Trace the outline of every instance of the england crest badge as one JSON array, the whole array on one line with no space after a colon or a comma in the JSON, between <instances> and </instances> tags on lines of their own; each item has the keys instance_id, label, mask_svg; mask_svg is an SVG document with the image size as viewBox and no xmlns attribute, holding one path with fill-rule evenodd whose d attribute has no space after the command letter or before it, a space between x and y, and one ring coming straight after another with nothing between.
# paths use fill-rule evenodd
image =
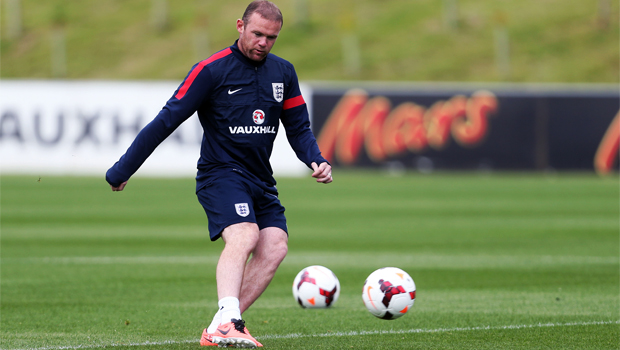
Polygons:
<instances>
[{"instance_id":1,"label":"england crest badge","mask_svg":"<svg viewBox=\"0 0 620 350\"><path fill-rule=\"evenodd\" d=\"M250 213L248 203L236 203L235 206L236 211L239 216L243 217L247 217Z\"/></svg>"},{"instance_id":2,"label":"england crest badge","mask_svg":"<svg viewBox=\"0 0 620 350\"><path fill-rule=\"evenodd\" d=\"M281 102L283 101L284 93L284 84L282 83L272 83L273 91L273 95L275 99L277 102Z\"/></svg>"}]
</instances>

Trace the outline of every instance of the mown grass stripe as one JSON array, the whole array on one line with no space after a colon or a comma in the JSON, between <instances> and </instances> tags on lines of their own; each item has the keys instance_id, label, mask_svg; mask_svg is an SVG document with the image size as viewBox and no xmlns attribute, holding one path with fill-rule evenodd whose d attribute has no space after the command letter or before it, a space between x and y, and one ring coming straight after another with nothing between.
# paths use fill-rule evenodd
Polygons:
<instances>
[{"instance_id":1,"label":"mown grass stripe","mask_svg":"<svg viewBox=\"0 0 620 350\"><path fill-rule=\"evenodd\" d=\"M385 254L381 253L347 252L347 254L340 254L321 252L309 252L305 253L293 253L286 256L285 263L292 264L311 264L319 260L334 266L359 266L363 263L374 266L385 261L392 261L397 257L401 264L414 264L418 267L437 267L470 268L480 267L485 268L496 267L537 267L546 266L620 264L620 258L612 256L577 256L505 255L498 256L488 255L455 255L425 254L395 253ZM2 263L9 264L22 264L87 265L168 264L216 264L219 256L211 256L101 256L89 257L85 256L63 257L2 258Z\"/></svg>"},{"instance_id":2,"label":"mown grass stripe","mask_svg":"<svg viewBox=\"0 0 620 350\"><path fill-rule=\"evenodd\" d=\"M458 332L496 330L512 330L554 327L591 326L616 324L620 324L620 320L611 320L607 321L578 322L564 323L541 323L525 325L486 326L425 329L390 330L355 331L345 332L334 332L315 334L308 334L294 333L282 335L273 335L257 336L256 339L261 340L293 339L304 338L318 338L341 337L356 336L379 335L391 335L412 334L435 333ZM66 350L89 349L95 349L108 347L131 346L151 346L198 343L200 339L193 339L191 340L182 340L176 341L172 340L157 342L150 342L150 341L138 343L84 345L72 346L44 347L17 349L13 350Z\"/></svg>"}]
</instances>

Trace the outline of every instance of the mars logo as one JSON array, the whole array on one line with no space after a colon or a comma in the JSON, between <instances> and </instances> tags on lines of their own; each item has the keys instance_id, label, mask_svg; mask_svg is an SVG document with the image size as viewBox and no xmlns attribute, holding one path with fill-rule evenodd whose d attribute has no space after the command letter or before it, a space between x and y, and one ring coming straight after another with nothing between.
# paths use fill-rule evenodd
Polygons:
<instances>
[{"instance_id":1,"label":"mars logo","mask_svg":"<svg viewBox=\"0 0 620 350\"><path fill-rule=\"evenodd\" d=\"M264 123L265 121L265 115L263 111L259 109L258 109L253 112L253 120L255 124L260 125Z\"/></svg>"},{"instance_id":2,"label":"mars logo","mask_svg":"<svg viewBox=\"0 0 620 350\"><path fill-rule=\"evenodd\" d=\"M380 96L370 98L365 90L355 89L346 93L330 114L317 138L318 145L327 160L336 160L342 164L350 165L356 162L361 151L365 149L366 153L373 162L381 162L391 157L399 156L407 152L419 153L429 147L441 151L449 142L450 136L462 146L473 147L480 143L487 134L489 117L499 109L497 98L489 91L478 91L469 98L461 95L454 96L447 101L438 101L427 109L412 102L406 102L394 108L386 97Z\"/></svg>"},{"instance_id":3,"label":"mars logo","mask_svg":"<svg viewBox=\"0 0 620 350\"><path fill-rule=\"evenodd\" d=\"M618 154L620 146L620 110L616 115L605 134L601 142L595 155L594 164L595 169L599 174L604 175L609 174L612 170L618 158Z\"/></svg>"}]
</instances>

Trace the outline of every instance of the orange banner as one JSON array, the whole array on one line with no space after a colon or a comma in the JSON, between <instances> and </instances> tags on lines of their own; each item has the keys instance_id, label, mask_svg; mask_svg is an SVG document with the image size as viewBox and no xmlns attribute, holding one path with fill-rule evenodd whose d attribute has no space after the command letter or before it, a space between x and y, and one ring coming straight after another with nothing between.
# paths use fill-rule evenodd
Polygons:
<instances>
[{"instance_id":1,"label":"orange banner","mask_svg":"<svg viewBox=\"0 0 620 350\"><path fill-rule=\"evenodd\" d=\"M469 98L459 94L446 101L438 101L427 109L412 102L406 102L394 108L386 97L380 96L369 98L366 90L354 89L347 92L338 103L327 119L317 139L320 148L325 158L331 161L335 160L344 165L350 165L355 163L363 146L370 159L377 163L406 152L420 153L428 147L438 150L445 148L450 143L450 135L459 144L466 147L474 147L484 139L488 132L488 118L498 110L499 106L496 96L488 91L478 91Z\"/></svg>"},{"instance_id":2,"label":"orange banner","mask_svg":"<svg viewBox=\"0 0 620 350\"><path fill-rule=\"evenodd\" d=\"M604 175L609 173L618 159L619 157L620 135L620 110L612 121L601 142L596 153L594 161L594 166L597 173Z\"/></svg>"}]
</instances>

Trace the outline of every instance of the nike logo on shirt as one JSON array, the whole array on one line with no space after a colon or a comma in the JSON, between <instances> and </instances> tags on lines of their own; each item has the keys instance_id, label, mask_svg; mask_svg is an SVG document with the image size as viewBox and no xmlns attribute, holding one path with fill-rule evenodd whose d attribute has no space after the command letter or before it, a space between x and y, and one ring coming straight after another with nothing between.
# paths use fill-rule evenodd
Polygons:
<instances>
[{"instance_id":1,"label":"nike logo on shirt","mask_svg":"<svg viewBox=\"0 0 620 350\"><path fill-rule=\"evenodd\" d=\"M230 89L228 90L228 94L231 95L243 89L242 88L232 91Z\"/></svg>"}]
</instances>

